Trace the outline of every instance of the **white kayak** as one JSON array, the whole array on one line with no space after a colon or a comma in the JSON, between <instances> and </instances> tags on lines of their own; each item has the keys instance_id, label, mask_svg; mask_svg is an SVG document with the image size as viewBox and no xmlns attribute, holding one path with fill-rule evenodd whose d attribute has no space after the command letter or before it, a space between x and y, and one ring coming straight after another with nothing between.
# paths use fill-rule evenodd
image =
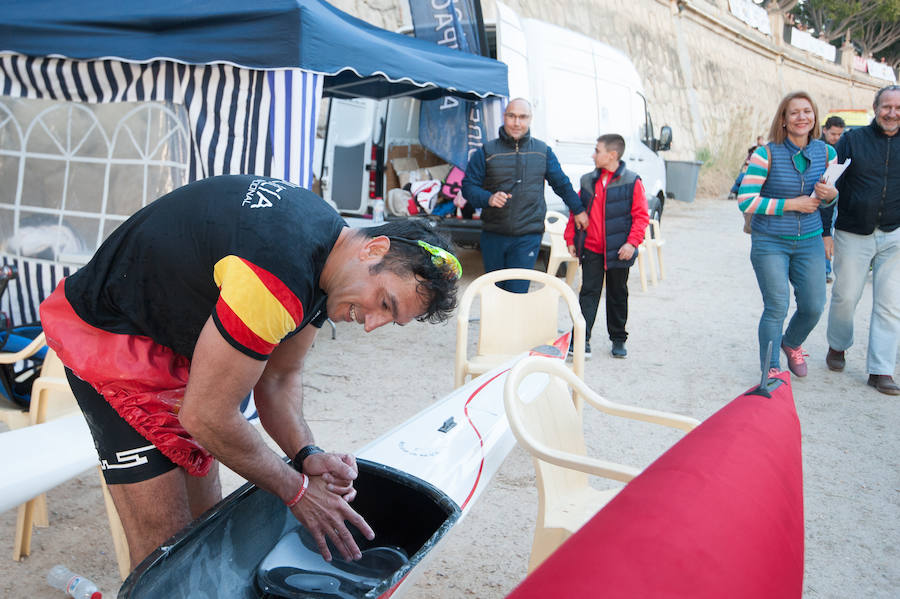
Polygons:
<instances>
[{"instance_id":1,"label":"white kayak","mask_svg":"<svg viewBox=\"0 0 900 599\"><path fill-rule=\"evenodd\" d=\"M145 559L120 588L119 598L314 599L398 598L411 586L412 574L421 574L421 565L480 496L516 442L506 420L502 391L509 370L517 360L511 362L476 378L356 452L360 473L355 485L358 492L353 506L377 532L373 542L356 535L364 557L356 563L336 559L328 563L321 558L310 536L278 498L249 484L240 488ZM547 352L560 358L565 355L551 346ZM568 333L559 345L567 348Z\"/></svg>"},{"instance_id":2,"label":"white kayak","mask_svg":"<svg viewBox=\"0 0 900 599\"><path fill-rule=\"evenodd\" d=\"M0 433L0 455L5 456L0 483L0 512L13 508L84 472L97 464L97 456L89 430L83 416L79 413L40 424Z\"/></svg>"}]
</instances>

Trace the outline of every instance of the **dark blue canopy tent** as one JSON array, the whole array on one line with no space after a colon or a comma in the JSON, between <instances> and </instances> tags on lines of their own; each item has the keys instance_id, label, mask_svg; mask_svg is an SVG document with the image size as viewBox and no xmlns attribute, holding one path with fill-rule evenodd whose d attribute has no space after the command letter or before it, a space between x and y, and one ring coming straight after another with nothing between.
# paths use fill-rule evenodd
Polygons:
<instances>
[{"instance_id":1,"label":"dark blue canopy tent","mask_svg":"<svg viewBox=\"0 0 900 599\"><path fill-rule=\"evenodd\" d=\"M470 99L507 95L507 69L503 63L379 29L318 0L158 0L154 2L93 0L21 0L5 3L0 11L0 260L18 266L20 280L12 282L0 305L17 323L37 321L37 305L79 260L68 260L75 245L79 256L89 256L118 222L176 185L218 174L247 173L278 177L310 187L318 105L323 95L380 98L403 96L431 99L446 95ZM110 103L131 103L163 116L146 117L161 133L143 136L151 124L126 132L129 113L105 128L92 111ZM55 232L40 254L27 252L22 215L41 222L28 234ZM123 158L121 148L128 141L139 147Z\"/></svg>"},{"instance_id":2,"label":"dark blue canopy tent","mask_svg":"<svg viewBox=\"0 0 900 599\"><path fill-rule=\"evenodd\" d=\"M296 68L324 75L323 92L327 95L380 98L408 94L425 100L450 95L476 100L491 95L507 96L507 67L498 61L449 49L429 42L383 30L347 14L320 0L270 0L263 2L232 0L121 2L113 4L105 0L59 1L55 0L8 3L0 14L0 50L31 56L60 56L81 60L111 58L132 62L152 62L163 58L193 65L226 64L261 70Z\"/></svg>"}]
</instances>

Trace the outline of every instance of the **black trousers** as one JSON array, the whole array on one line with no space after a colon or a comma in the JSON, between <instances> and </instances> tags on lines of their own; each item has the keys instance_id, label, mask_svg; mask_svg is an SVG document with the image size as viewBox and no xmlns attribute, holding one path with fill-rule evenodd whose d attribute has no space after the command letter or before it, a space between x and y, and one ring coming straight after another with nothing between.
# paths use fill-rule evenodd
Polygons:
<instances>
[{"instance_id":1,"label":"black trousers","mask_svg":"<svg viewBox=\"0 0 900 599\"><path fill-rule=\"evenodd\" d=\"M614 268L606 270L604 264L604 256L584 249L582 265L582 285L579 297L580 306L586 322L586 341L590 340L592 328L595 322L604 281L606 279L606 312L607 328L610 340L626 342L627 338L626 324L628 313L628 290L627 283L629 268Z\"/></svg>"}]
</instances>

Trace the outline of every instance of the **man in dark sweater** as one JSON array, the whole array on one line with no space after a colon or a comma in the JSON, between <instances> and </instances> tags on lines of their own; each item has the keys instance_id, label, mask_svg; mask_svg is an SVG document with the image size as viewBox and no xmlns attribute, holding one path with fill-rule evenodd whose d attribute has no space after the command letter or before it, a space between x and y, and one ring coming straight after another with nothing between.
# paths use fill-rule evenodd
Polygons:
<instances>
[{"instance_id":1,"label":"man in dark sweater","mask_svg":"<svg viewBox=\"0 0 900 599\"><path fill-rule=\"evenodd\" d=\"M898 343L900 339L900 134L900 86L892 85L877 91L873 105L876 117L869 126L851 130L841 137L836 148L840 162L851 159L851 163L837 184L839 192L838 211L833 239L824 236L827 254L833 248L835 278L828 321L827 336L829 347L825 362L832 371L843 371L845 364L844 352L853 344L854 313L866 283L871 265L872 274L873 304L870 324L867 361L868 384L884 394L900 395L900 388L892 378L896 363ZM822 222L830 222L830 214L825 214Z\"/></svg>"},{"instance_id":2,"label":"man in dark sweater","mask_svg":"<svg viewBox=\"0 0 900 599\"><path fill-rule=\"evenodd\" d=\"M517 98L510 102L504 113L504 123L499 132L500 137L487 143L473 154L468 164L462 186L463 197L474 207L482 209L481 218L483 225L480 241L485 272L510 268L534 268L544 230L546 207L544 196L544 180L548 181L556 194L562 198L575 218L580 229L588 225L583 206L552 150L543 142L530 136L531 106L525 99ZM511 292L527 293L529 284L526 279L500 282L501 287Z\"/></svg>"},{"instance_id":3,"label":"man in dark sweater","mask_svg":"<svg viewBox=\"0 0 900 599\"><path fill-rule=\"evenodd\" d=\"M574 219L570 218L564 235L569 251L573 256L580 255L583 272L579 301L586 323L585 357L591 356L590 339L605 278L607 293L606 305L607 329L612 345L611 354L617 358L625 358L627 354L625 343L627 339L628 294L627 281L630 268L637 257L638 247L642 242L649 219L645 190L639 176L626 168L621 158L625 150L624 138L617 134L607 134L598 137L593 156L596 169L581 178L579 194L588 214L589 223L583 238L577 242Z\"/></svg>"}]
</instances>

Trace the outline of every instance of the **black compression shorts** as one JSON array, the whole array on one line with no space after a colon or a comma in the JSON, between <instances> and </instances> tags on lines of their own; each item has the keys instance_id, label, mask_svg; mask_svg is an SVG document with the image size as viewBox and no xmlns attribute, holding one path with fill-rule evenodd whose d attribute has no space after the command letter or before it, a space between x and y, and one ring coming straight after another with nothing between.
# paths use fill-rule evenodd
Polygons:
<instances>
[{"instance_id":1,"label":"black compression shorts","mask_svg":"<svg viewBox=\"0 0 900 599\"><path fill-rule=\"evenodd\" d=\"M176 464L163 455L155 446L127 423L91 385L74 375L70 369L66 368L66 375L73 393L90 429L98 455L102 471L107 484L127 484L148 480L175 468Z\"/></svg>"}]
</instances>

